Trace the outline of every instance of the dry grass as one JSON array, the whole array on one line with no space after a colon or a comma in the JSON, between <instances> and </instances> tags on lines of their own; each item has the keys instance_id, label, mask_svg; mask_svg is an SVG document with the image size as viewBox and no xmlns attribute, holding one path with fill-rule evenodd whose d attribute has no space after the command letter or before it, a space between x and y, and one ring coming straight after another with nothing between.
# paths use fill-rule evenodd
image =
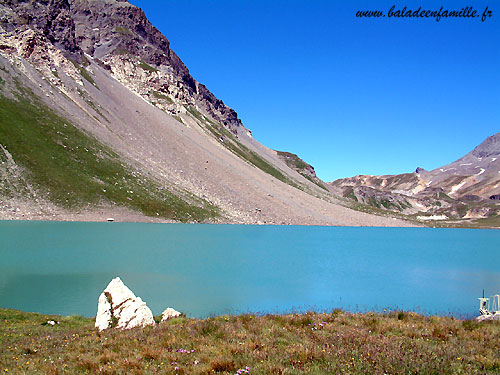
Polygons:
<instances>
[{"instance_id":1,"label":"dry grass","mask_svg":"<svg viewBox=\"0 0 500 375\"><path fill-rule=\"evenodd\" d=\"M336 311L326 314L317 313L257 316L253 315L223 316L201 320L197 319L177 318L154 327L124 331L106 331L99 334L93 327L93 319L74 317L65 318L0 309L0 370L7 373L33 374L92 373L115 374L290 374L313 373L381 374L418 373L480 374L500 372L500 324L492 322L479 323L442 317L428 317L406 312L383 314L352 314ZM42 325L49 319L60 321L56 326Z\"/></svg>"}]
</instances>

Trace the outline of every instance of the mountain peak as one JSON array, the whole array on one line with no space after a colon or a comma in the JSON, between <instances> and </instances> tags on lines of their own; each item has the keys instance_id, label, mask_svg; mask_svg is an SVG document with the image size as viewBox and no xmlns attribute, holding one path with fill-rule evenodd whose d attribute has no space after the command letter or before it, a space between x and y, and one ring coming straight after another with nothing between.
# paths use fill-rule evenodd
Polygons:
<instances>
[{"instance_id":1,"label":"mountain peak","mask_svg":"<svg viewBox=\"0 0 500 375\"><path fill-rule=\"evenodd\" d=\"M500 155L500 133L490 136L472 151L471 154L479 158L483 158L496 155Z\"/></svg>"},{"instance_id":2,"label":"mountain peak","mask_svg":"<svg viewBox=\"0 0 500 375\"><path fill-rule=\"evenodd\" d=\"M418 167L417 167L415 171L416 174L424 173L427 172L424 168Z\"/></svg>"}]
</instances>

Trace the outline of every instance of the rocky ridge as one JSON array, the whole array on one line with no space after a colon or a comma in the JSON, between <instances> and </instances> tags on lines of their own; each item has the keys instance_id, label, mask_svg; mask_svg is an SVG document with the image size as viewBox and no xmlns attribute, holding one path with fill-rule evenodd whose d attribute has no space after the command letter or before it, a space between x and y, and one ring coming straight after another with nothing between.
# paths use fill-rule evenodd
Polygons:
<instances>
[{"instance_id":1,"label":"rocky ridge","mask_svg":"<svg viewBox=\"0 0 500 375\"><path fill-rule=\"evenodd\" d=\"M454 162L442 167L429 171L419 168L413 173L394 175L373 176L359 175L354 177L336 180L329 184L335 191L352 200L387 210L394 210L417 216L422 219L430 218L435 220L456 219L472 219L496 217L500 215L500 208L497 202L500 192L500 132L489 137L473 150L463 157Z\"/></svg>"},{"instance_id":2,"label":"rocky ridge","mask_svg":"<svg viewBox=\"0 0 500 375\"><path fill-rule=\"evenodd\" d=\"M325 184L322 180L317 177L315 170L313 166L307 163L295 154L288 152L280 151L276 151L276 153L280 159L284 161L290 168L296 171L303 176L320 187L326 190Z\"/></svg>"},{"instance_id":3,"label":"rocky ridge","mask_svg":"<svg viewBox=\"0 0 500 375\"><path fill-rule=\"evenodd\" d=\"M188 69L170 47L169 40L149 22L141 9L125 1L114 1L72 0L71 11L75 26L75 37L83 51L104 64L119 81L156 105L174 115L186 112L184 106L189 105L200 106L214 118L236 134L242 124L235 111L214 96L206 87L195 80L190 74Z\"/></svg>"},{"instance_id":4,"label":"rocky ridge","mask_svg":"<svg viewBox=\"0 0 500 375\"><path fill-rule=\"evenodd\" d=\"M88 66L87 56L93 58L110 72L119 81L152 103L174 115L186 112L185 105L192 105L201 107L235 134L242 125L235 111L214 96L206 87L195 80L190 74L188 69L171 49L169 41L149 22L141 9L125 1L109 0L102 1L88 0L53 0L45 2L6 1L0 8L0 23L3 33L11 37L17 37L28 31L29 37L25 35L23 39L23 57L29 57L36 48L44 44L45 39L71 61ZM53 59L47 58L48 63Z\"/></svg>"}]
</instances>

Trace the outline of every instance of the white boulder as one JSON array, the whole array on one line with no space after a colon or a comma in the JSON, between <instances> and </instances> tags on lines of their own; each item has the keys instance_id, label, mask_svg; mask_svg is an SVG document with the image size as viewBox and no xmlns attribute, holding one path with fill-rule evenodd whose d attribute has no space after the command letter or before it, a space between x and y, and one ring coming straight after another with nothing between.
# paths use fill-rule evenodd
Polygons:
<instances>
[{"instance_id":1,"label":"white boulder","mask_svg":"<svg viewBox=\"0 0 500 375\"><path fill-rule=\"evenodd\" d=\"M117 277L111 281L99 297L98 304L95 327L101 331L108 328L130 329L136 327L143 327L155 324L151 310L147 306L140 298L135 296L131 290Z\"/></svg>"},{"instance_id":2,"label":"white boulder","mask_svg":"<svg viewBox=\"0 0 500 375\"><path fill-rule=\"evenodd\" d=\"M181 313L172 308L169 307L163 311L161 315L162 319L161 320L162 322L167 320L173 318L177 317L181 315Z\"/></svg>"}]
</instances>

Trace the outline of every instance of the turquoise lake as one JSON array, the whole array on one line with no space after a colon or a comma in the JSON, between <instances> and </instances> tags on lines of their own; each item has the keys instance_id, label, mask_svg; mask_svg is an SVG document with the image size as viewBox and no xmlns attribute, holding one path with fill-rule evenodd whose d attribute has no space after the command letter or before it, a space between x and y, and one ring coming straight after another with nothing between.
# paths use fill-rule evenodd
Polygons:
<instances>
[{"instance_id":1,"label":"turquoise lake","mask_svg":"<svg viewBox=\"0 0 500 375\"><path fill-rule=\"evenodd\" d=\"M231 313L278 313L309 310L323 311L339 308L351 311L394 309L414 310L422 313L471 317L477 315L479 298L484 288L487 295L500 293L500 230L484 230L411 228L362 228L348 227L216 225L0 221L0 306L34 312L96 316L98 296L111 279L117 276L158 315L167 307L172 307L192 317L202 317Z\"/></svg>"}]
</instances>

